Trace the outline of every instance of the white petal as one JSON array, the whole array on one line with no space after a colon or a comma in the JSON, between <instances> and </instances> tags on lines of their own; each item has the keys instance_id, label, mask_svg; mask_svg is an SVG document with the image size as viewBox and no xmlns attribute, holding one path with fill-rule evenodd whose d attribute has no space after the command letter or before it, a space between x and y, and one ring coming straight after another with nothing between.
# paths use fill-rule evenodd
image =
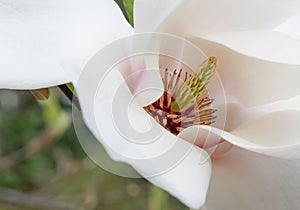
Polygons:
<instances>
[{"instance_id":1,"label":"white petal","mask_svg":"<svg viewBox=\"0 0 300 210\"><path fill-rule=\"evenodd\" d=\"M150 181L155 184L166 190L192 208L198 208L204 203L208 186L210 174L210 166L209 157L206 152L182 140L175 137L161 128L143 109L134 102L131 103L132 96L124 82L124 80L118 72L107 73L100 70L105 70L107 66L104 62L110 60L114 64L115 59L119 60L118 56L123 57L124 55L119 50L129 50L125 45L117 45L118 48L113 57L109 47L100 52L91 60L82 73L76 85L76 87L81 104L84 117L88 125L95 135L104 146L113 159L128 163ZM103 59L101 59L100 55L104 55Z\"/></svg>"},{"instance_id":2,"label":"white petal","mask_svg":"<svg viewBox=\"0 0 300 210\"><path fill-rule=\"evenodd\" d=\"M280 111L260 117L260 118L247 122L238 127L230 133L234 135L258 145L261 145L261 149L256 150L256 151L275 156L287 158L300 158L299 152L300 150L300 137L299 133L300 125L300 110L287 110L283 111Z\"/></svg>"},{"instance_id":3,"label":"white petal","mask_svg":"<svg viewBox=\"0 0 300 210\"><path fill-rule=\"evenodd\" d=\"M222 81L226 94L227 100L231 101L232 100L238 101L243 107L249 107L261 105L291 98L297 96L300 92L300 83L297 81L300 76L300 65L285 64L266 61L244 55L230 49L220 44L196 37L189 39L204 51L208 55L212 55L218 57L218 64L217 71ZM277 55L272 53L269 55Z\"/></svg>"},{"instance_id":4,"label":"white petal","mask_svg":"<svg viewBox=\"0 0 300 210\"><path fill-rule=\"evenodd\" d=\"M204 34L221 32L231 30L243 30L266 29L271 29L277 26L297 12L299 11L300 5L299 1L295 0L291 1L288 4L283 0L270 1L272 0L260 1L258 0L252 1L226 0L227 1L210 0L196 0L186 1L182 0L172 1L153 1L137 0L135 4L135 17L136 23L135 28L139 31L148 30L172 33L179 35L184 35L184 33L200 33Z\"/></svg>"},{"instance_id":5,"label":"white petal","mask_svg":"<svg viewBox=\"0 0 300 210\"><path fill-rule=\"evenodd\" d=\"M300 158L299 151L300 151L299 132L299 124L291 126L285 126L291 120L292 123L299 123L300 112L292 111L281 111L283 112L273 113L247 123L238 128L232 132L228 132L217 128L206 126L196 126L189 128L197 132L205 133L202 135L210 135L210 138L213 143L209 141L204 143L214 146L209 148L209 152L211 155L218 146L216 143L223 139L236 146L259 153L282 158L289 159L293 159Z\"/></svg>"},{"instance_id":6,"label":"white petal","mask_svg":"<svg viewBox=\"0 0 300 210\"><path fill-rule=\"evenodd\" d=\"M176 9L176 7L182 3L184 1L180 0L163 0L165 1L154 0L148 1L150 0L136 0L134 3L134 20L135 30L137 33L147 31L155 31L156 27L172 12Z\"/></svg>"},{"instance_id":7,"label":"white petal","mask_svg":"<svg viewBox=\"0 0 300 210\"><path fill-rule=\"evenodd\" d=\"M141 175L170 193L187 205L193 208L198 208L204 203L210 177L210 159L206 152L195 146L174 136L165 130L136 103L123 78L118 71L113 70L106 74L103 80L100 80L100 74L94 75L94 69L90 66L94 63L91 62L82 73L81 77L76 85L77 90L83 112L83 116L88 126L94 134L103 145L110 156L115 160L127 163L134 167Z\"/></svg>"},{"instance_id":8,"label":"white petal","mask_svg":"<svg viewBox=\"0 0 300 210\"><path fill-rule=\"evenodd\" d=\"M0 83L0 87L4 88L29 89L55 85L71 81L70 75L64 73L61 64L67 60L77 59L86 60L90 58L98 50L111 41L126 35L131 34L132 30L126 21L117 5L112 1L107 0L103 1L91 0L54 0L42 1L34 0L20 1L0 0L0 58L1 56L0 69L1 74Z\"/></svg>"},{"instance_id":9,"label":"white petal","mask_svg":"<svg viewBox=\"0 0 300 210\"><path fill-rule=\"evenodd\" d=\"M195 144L205 148L210 155L220 149L218 143L225 140L236 146L259 153L289 159L300 158L300 140L299 132L300 126L300 96L296 97L285 101L279 101L275 103L262 106L258 106L253 108L245 108L237 103L233 103L227 104L227 117L223 117L219 110L216 114L217 116L217 123L212 125L215 127L203 126L194 126L181 131L186 135L191 135L195 136L195 133L198 133L198 137L196 136ZM226 124L223 128L222 126L224 118L226 120Z\"/></svg>"},{"instance_id":10,"label":"white petal","mask_svg":"<svg viewBox=\"0 0 300 210\"><path fill-rule=\"evenodd\" d=\"M207 210L234 209L252 210L255 209L273 210L290 209L299 209L300 204L299 200L300 188L300 183L299 179L300 173L300 165L299 160L288 161L269 157L257 154L240 149L235 148L222 157L213 160L213 168L211 184L208 195L206 206Z\"/></svg>"},{"instance_id":11,"label":"white petal","mask_svg":"<svg viewBox=\"0 0 300 210\"><path fill-rule=\"evenodd\" d=\"M147 179L151 182L167 191L172 195L176 197L186 205L191 208L196 209L203 205L206 200L206 196L209 186L210 177L211 171L211 162L202 162L201 159L203 156L202 152L197 149L197 147L193 147L193 149L189 155L185 157L185 159L172 169L164 174L162 175ZM210 158L207 155L206 158Z\"/></svg>"},{"instance_id":12,"label":"white petal","mask_svg":"<svg viewBox=\"0 0 300 210\"><path fill-rule=\"evenodd\" d=\"M277 31L287 34L292 37L296 39L300 39L300 13L297 13L297 14L293 16L287 20L283 23L276 27L274 30Z\"/></svg>"},{"instance_id":13,"label":"white petal","mask_svg":"<svg viewBox=\"0 0 300 210\"><path fill-rule=\"evenodd\" d=\"M242 106L240 103L236 102L228 102L226 105L226 123L225 130L230 131L232 131L243 124L244 123L257 119L257 118L271 114L275 112L278 112L290 110L298 110L300 106L300 95L297 96L287 100L280 100L276 102L259 106L257 106L249 108Z\"/></svg>"},{"instance_id":14,"label":"white petal","mask_svg":"<svg viewBox=\"0 0 300 210\"><path fill-rule=\"evenodd\" d=\"M215 34L211 34L201 37L207 40L221 44L241 54L260 59L274 62L290 64L300 65L300 40L293 39L286 35L278 32L270 31L231 31L227 32Z\"/></svg>"}]
</instances>

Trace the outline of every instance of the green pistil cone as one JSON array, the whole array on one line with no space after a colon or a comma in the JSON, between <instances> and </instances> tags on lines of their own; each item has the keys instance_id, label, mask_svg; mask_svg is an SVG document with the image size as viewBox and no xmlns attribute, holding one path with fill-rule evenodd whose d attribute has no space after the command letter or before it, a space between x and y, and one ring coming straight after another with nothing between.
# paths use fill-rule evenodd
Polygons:
<instances>
[{"instance_id":1,"label":"green pistil cone","mask_svg":"<svg viewBox=\"0 0 300 210\"><path fill-rule=\"evenodd\" d=\"M214 73L216 68L217 60L216 58L211 56L200 65L197 72L195 73L181 86L176 95L177 95L176 100L171 104L171 108L172 112L179 112L183 109L188 105L192 103L195 103L197 98L202 96L206 89L207 84L208 84L212 77Z\"/></svg>"}]
</instances>

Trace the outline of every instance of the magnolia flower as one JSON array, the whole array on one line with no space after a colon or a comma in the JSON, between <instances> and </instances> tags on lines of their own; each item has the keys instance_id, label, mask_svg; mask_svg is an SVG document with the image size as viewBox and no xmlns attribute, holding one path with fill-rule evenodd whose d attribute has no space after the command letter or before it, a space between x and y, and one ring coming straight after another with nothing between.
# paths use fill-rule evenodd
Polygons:
<instances>
[{"instance_id":1,"label":"magnolia flower","mask_svg":"<svg viewBox=\"0 0 300 210\"><path fill-rule=\"evenodd\" d=\"M0 2L0 53L1 57L0 68L1 73L0 87L14 89L33 89L58 85L68 82L74 83L81 104L83 116L88 126L114 160L127 162L151 182L166 190L191 208L224 209L295 209L299 207L299 165L297 161L285 160L299 158L300 90L298 79L300 75L300 14L300 5L298 1L292 1L287 4L284 0L270 1L242 1L233 0L223 1L207 0L176 1L136 0L134 8L135 30L128 24L116 4L108 0L61 0L12 2L8 0ZM205 54L217 57L218 61L216 70L224 88L227 112L217 111L215 121L221 120L219 116L226 114L226 122L223 130L211 122L204 125L194 123L191 127L179 129L177 136L165 130L157 140L148 144L136 144L139 140L131 132L127 133L134 141L128 142L114 124L127 126L129 120L131 126L144 133L150 120L153 129L161 130L162 126L149 116L143 107L150 105L158 99L162 93L149 95L131 103L133 91L128 88L131 82L124 83L124 72L112 71L101 84L101 90L96 93L99 74L104 74L99 67L107 61L98 58L112 58L110 53L98 53L91 61L86 62L101 49L105 52L105 46L120 38L142 32L160 32L172 34L189 41L202 50ZM235 145L223 156L210 159L204 147L201 147L201 137L206 136L208 130L213 137L222 139L215 152L229 149L230 145ZM150 76L142 70L145 74L140 81L134 79L133 86L162 86L158 71ZM167 63L147 58L141 66L166 69ZM151 159L159 152L163 155L170 147L177 148L165 157L169 158L174 156L174 160ZM129 103L130 115L128 121L124 120L124 104ZM119 48L125 55L130 49ZM151 137L152 131L139 138ZM196 136L196 146L190 143ZM123 70L121 64L117 69Z\"/></svg>"}]
</instances>

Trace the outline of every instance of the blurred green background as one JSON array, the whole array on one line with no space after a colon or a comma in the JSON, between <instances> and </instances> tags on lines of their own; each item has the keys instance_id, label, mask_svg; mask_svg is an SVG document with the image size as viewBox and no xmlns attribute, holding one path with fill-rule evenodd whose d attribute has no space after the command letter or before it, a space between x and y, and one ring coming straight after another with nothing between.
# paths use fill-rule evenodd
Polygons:
<instances>
[{"instance_id":1,"label":"blurred green background","mask_svg":"<svg viewBox=\"0 0 300 210\"><path fill-rule=\"evenodd\" d=\"M38 102L29 91L22 91L0 90L0 210L66 209L132 210L148 209L155 210L188 209L166 193L150 184L145 179L132 179L120 177L107 172L96 165L86 156L77 139L72 123L71 106L67 99L57 88L52 88L50 98L46 101Z\"/></svg>"}]
</instances>

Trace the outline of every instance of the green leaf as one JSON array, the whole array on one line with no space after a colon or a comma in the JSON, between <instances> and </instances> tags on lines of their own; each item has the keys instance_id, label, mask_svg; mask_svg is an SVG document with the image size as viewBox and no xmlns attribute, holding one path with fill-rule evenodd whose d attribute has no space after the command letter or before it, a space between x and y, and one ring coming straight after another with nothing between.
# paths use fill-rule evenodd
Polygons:
<instances>
[{"instance_id":1,"label":"green leaf","mask_svg":"<svg viewBox=\"0 0 300 210\"><path fill-rule=\"evenodd\" d=\"M129 23L133 26L134 26L133 14L134 0L115 0L115 1L118 5L123 13L124 16Z\"/></svg>"},{"instance_id":2,"label":"green leaf","mask_svg":"<svg viewBox=\"0 0 300 210\"><path fill-rule=\"evenodd\" d=\"M124 4L126 10L129 23L133 26L134 26L134 19L133 10L134 4L134 0L123 0L123 4Z\"/></svg>"},{"instance_id":3,"label":"green leaf","mask_svg":"<svg viewBox=\"0 0 300 210\"><path fill-rule=\"evenodd\" d=\"M76 95L75 89L72 83L67 83L66 85L73 94L73 95L77 96Z\"/></svg>"}]
</instances>

